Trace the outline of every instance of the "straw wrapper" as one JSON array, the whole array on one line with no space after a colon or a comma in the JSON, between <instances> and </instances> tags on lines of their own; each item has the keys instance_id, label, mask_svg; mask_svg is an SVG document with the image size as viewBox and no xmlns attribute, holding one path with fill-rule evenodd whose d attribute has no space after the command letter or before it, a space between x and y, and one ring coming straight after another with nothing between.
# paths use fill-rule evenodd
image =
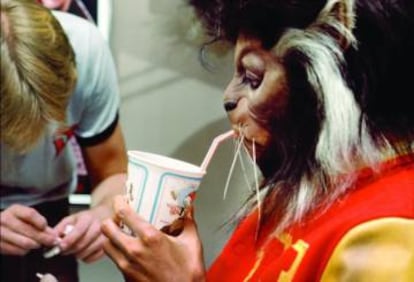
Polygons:
<instances>
[{"instance_id":1,"label":"straw wrapper","mask_svg":"<svg viewBox=\"0 0 414 282\"><path fill-rule=\"evenodd\" d=\"M55 256L60 254L61 250L58 244L50 249L44 252L43 257L46 258L51 258ZM64 232L64 236L65 236L71 232L73 230L74 226L70 224L66 226ZM61 240L60 238L57 239Z\"/></svg>"},{"instance_id":2,"label":"straw wrapper","mask_svg":"<svg viewBox=\"0 0 414 282\"><path fill-rule=\"evenodd\" d=\"M40 279L39 282L58 282L58 279L57 281L56 277L49 273L41 274L42 273L37 273L36 276Z\"/></svg>"}]
</instances>

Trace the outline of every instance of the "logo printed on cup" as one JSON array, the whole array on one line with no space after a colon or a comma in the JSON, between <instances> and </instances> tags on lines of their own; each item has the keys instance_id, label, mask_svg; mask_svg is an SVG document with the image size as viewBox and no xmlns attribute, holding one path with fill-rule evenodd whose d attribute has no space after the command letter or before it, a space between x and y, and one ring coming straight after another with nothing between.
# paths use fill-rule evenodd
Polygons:
<instances>
[{"instance_id":1,"label":"logo printed on cup","mask_svg":"<svg viewBox=\"0 0 414 282\"><path fill-rule=\"evenodd\" d=\"M150 222L157 226L163 226L171 224L171 217L174 220L179 217L184 215L186 208L190 207L195 197L195 194L200 181L198 178L189 178L174 174L167 173L162 176L156 197L161 197L155 200L157 204L151 212Z\"/></svg>"}]
</instances>

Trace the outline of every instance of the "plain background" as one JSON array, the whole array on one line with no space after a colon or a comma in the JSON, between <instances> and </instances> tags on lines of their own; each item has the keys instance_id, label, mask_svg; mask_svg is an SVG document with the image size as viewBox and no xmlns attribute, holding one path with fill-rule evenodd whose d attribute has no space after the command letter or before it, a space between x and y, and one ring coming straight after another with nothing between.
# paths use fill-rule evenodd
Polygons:
<instances>
[{"instance_id":1,"label":"plain background","mask_svg":"<svg viewBox=\"0 0 414 282\"><path fill-rule=\"evenodd\" d=\"M222 104L222 93L232 74L232 54L224 52L208 55L211 71L206 70L199 62L200 46L204 39L200 35L198 26L192 19L192 13L182 0L124 0L120 1L98 0L98 24L110 44L118 70L121 95L120 120L123 128L128 150L141 150L165 155L183 160L197 165L201 163L214 137L230 129ZM240 165L237 165L231 180L227 197L223 200L223 192L234 154L234 144L230 141L219 147L200 186L195 203L195 213L200 235L204 246L205 264L210 265L228 238L232 227L219 228L239 209L248 192L249 187L246 183ZM81 263L81 282L122 281L122 277L111 260L106 258L96 263L88 265ZM247 173L251 173L251 168L247 164Z\"/></svg>"}]
</instances>

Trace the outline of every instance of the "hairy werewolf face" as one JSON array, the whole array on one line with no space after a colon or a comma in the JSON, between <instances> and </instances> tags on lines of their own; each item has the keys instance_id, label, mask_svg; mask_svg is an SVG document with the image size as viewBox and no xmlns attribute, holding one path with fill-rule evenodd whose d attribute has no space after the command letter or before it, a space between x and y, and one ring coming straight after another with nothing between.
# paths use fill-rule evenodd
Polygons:
<instances>
[{"instance_id":1,"label":"hairy werewolf face","mask_svg":"<svg viewBox=\"0 0 414 282\"><path fill-rule=\"evenodd\" d=\"M414 64L414 2L402 0L393 1L347 0L189 0L210 34L216 39L235 43L234 75L224 93L224 105L232 126L238 134L244 136L244 144L259 166L265 178L263 187L268 189L266 199L278 199L268 201L269 211L287 222L300 218L308 211L327 199L333 199L351 187L353 173L362 167L373 167L395 148L397 144L402 146L405 153L413 151L414 115L411 99L414 95L410 82L410 69Z\"/></svg>"},{"instance_id":2,"label":"hairy werewolf face","mask_svg":"<svg viewBox=\"0 0 414 282\"><path fill-rule=\"evenodd\" d=\"M236 42L234 65L234 74L224 94L224 106L228 114L229 119L235 132L243 136L244 144L250 154L254 155L263 173L267 176L276 170L280 170L282 164L298 152L304 144L312 143L312 140L299 140L300 136L315 136L318 129L318 115L316 107L316 101L303 93L294 93L301 98L291 97L293 90L289 85L289 78L282 60L271 50L267 50L259 38L248 34L241 33Z\"/></svg>"},{"instance_id":3,"label":"hairy werewolf face","mask_svg":"<svg viewBox=\"0 0 414 282\"><path fill-rule=\"evenodd\" d=\"M291 19L286 19L286 24L292 24L284 28L281 21L278 26L274 23L275 34L271 34L269 29L263 33L266 23L260 18L253 18L250 24L241 22L235 40L234 75L225 92L224 105L233 128L242 136L246 147L255 158L265 177L271 181L283 180L285 182L298 183L304 175L311 175L324 164L326 170L332 170L334 174L344 169L338 167L337 162L347 151L356 150L361 116L361 112L343 74L344 62L344 51L352 45L354 40L352 35L353 17L347 10L352 8L352 3L335 1L326 6L316 5L321 10L317 13L314 5L313 18L309 15L296 23ZM254 11L253 2L250 7Z\"/></svg>"}]
</instances>

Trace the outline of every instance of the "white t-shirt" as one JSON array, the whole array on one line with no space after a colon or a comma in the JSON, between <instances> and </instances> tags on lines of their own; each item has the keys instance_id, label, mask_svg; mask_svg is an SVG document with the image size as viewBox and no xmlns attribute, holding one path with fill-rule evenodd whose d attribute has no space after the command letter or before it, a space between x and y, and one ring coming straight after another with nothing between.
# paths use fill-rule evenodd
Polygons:
<instances>
[{"instance_id":1,"label":"white t-shirt","mask_svg":"<svg viewBox=\"0 0 414 282\"><path fill-rule=\"evenodd\" d=\"M69 39L75 52L78 77L76 88L70 99L67 115L67 121L70 128L67 132L60 134L49 132L39 142L34 149L26 154L18 154L8 148L5 144L0 144L1 160L0 208L4 209L14 203L33 205L47 201L60 199L66 197L76 189L77 181L76 158L72 147L68 141L76 135L81 146L86 146L100 143L111 135L117 122L119 105L119 91L116 71L111 53L107 44L99 32L95 25L77 16L62 12L54 11L53 13L61 24Z\"/></svg>"}]
</instances>

